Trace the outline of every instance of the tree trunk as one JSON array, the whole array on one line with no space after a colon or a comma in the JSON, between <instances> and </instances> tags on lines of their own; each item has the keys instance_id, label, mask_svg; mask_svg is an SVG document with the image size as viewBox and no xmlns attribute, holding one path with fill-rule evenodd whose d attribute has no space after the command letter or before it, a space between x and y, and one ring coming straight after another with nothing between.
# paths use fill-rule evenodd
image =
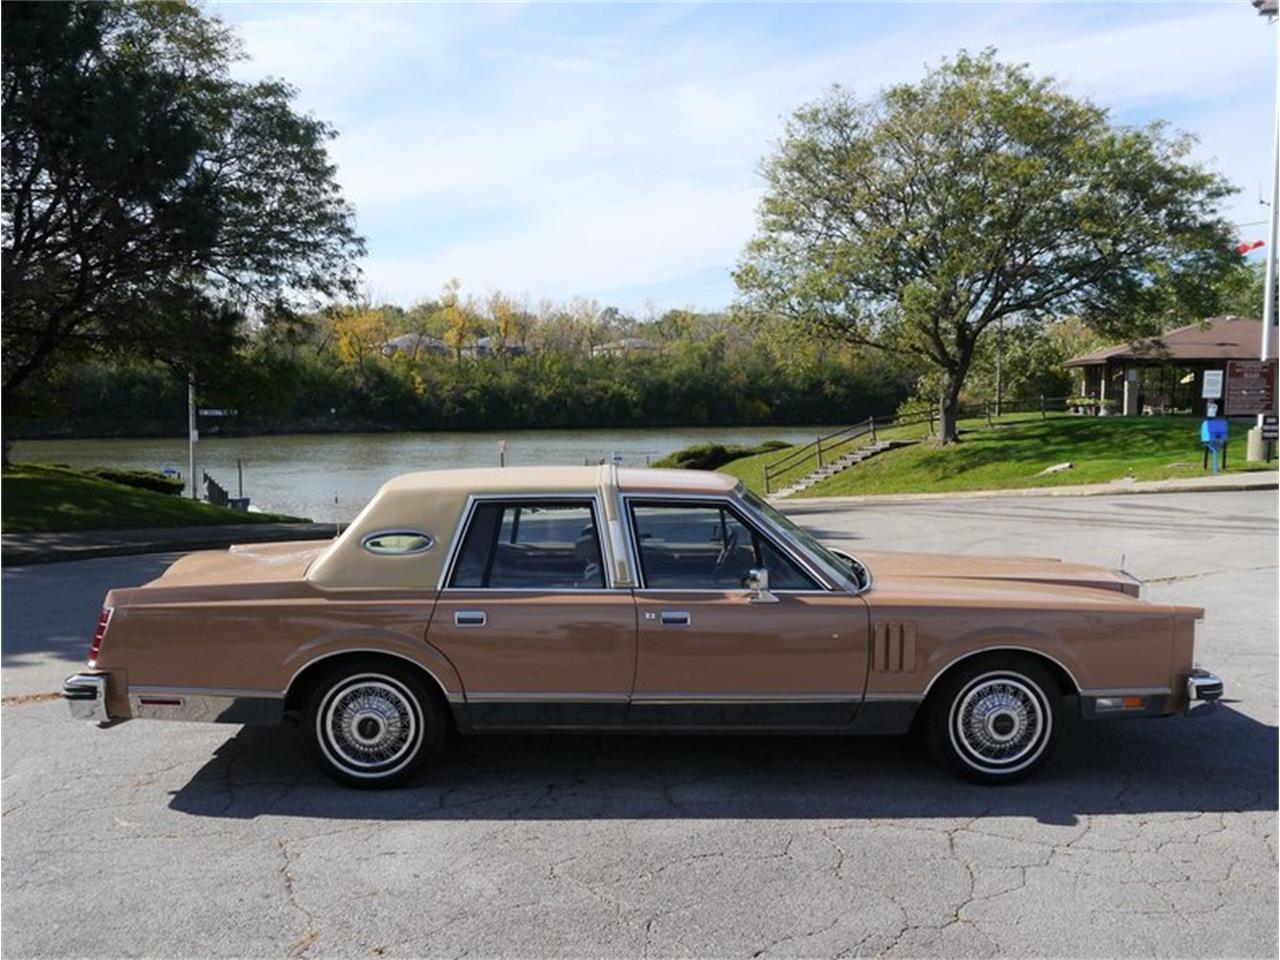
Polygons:
<instances>
[{"instance_id":1,"label":"tree trunk","mask_svg":"<svg viewBox=\"0 0 1280 960\"><path fill-rule=\"evenodd\" d=\"M939 405L939 440L944 445L958 442L959 397L963 384L963 374L957 371L950 370L944 375Z\"/></svg>"}]
</instances>

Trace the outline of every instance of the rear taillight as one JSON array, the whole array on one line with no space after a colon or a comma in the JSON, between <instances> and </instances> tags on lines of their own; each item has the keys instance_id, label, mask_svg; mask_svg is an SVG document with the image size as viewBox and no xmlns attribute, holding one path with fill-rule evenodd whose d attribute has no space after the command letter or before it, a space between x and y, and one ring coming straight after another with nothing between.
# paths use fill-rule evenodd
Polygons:
<instances>
[{"instance_id":1,"label":"rear taillight","mask_svg":"<svg viewBox=\"0 0 1280 960\"><path fill-rule=\"evenodd\" d=\"M96 668L103 640L113 614L113 607L104 607L101 612L92 642L88 657L88 667Z\"/></svg>"}]
</instances>

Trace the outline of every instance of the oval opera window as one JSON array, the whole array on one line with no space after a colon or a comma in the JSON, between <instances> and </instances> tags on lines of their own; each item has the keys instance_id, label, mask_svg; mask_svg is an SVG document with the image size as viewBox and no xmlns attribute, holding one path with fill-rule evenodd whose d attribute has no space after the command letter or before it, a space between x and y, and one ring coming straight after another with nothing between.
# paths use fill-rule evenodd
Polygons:
<instances>
[{"instance_id":1,"label":"oval opera window","mask_svg":"<svg viewBox=\"0 0 1280 960\"><path fill-rule=\"evenodd\" d=\"M367 535L362 539L362 547L372 553L382 555L406 555L423 553L431 549L435 542L431 535L419 531L405 530L375 532Z\"/></svg>"}]
</instances>

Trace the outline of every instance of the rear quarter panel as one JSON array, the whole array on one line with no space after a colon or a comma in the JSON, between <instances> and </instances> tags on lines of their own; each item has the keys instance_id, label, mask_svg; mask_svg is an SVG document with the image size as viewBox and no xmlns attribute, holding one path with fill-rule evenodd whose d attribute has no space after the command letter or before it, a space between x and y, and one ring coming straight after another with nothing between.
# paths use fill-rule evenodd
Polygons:
<instances>
[{"instance_id":1,"label":"rear quarter panel","mask_svg":"<svg viewBox=\"0 0 1280 960\"><path fill-rule=\"evenodd\" d=\"M426 643L426 634L435 601L435 591L346 591L339 595L327 594L301 582L278 584L247 584L200 587L149 586L112 592L106 601L116 609L97 665L112 675L110 704L114 715L128 716L127 687L200 688L264 696L283 695L293 677L310 663L332 654L355 651L383 652L404 657L431 672L449 696L461 695L461 684L450 660Z\"/></svg>"}]
</instances>

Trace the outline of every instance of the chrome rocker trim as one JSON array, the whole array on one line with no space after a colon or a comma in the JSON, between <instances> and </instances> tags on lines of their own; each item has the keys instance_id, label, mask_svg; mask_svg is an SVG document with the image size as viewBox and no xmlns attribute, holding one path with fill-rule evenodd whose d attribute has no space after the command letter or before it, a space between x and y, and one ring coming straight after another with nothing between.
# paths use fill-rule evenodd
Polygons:
<instances>
[{"instance_id":1,"label":"chrome rocker trim","mask_svg":"<svg viewBox=\"0 0 1280 960\"><path fill-rule=\"evenodd\" d=\"M1186 680L1187 700L1185 715L1191 717L1202 716L1213 712L1216 708L1218 700L1223 696L1224 684L1220 677L1204 669L1194 668Z\"/></svg>"},{"instance_id":2,"label":"chrome rocker trim","mask_svg":"<svg viewBox=\"0 0 1280 960\"><path fill-rule=\"evenodd\" d=\"M62 694L73 719L91 721L103 724L111 723L111 719L107 711L106 701L107 679L106 675L89 674L74 674L63 681Z\"/></svg>"}]
</instances>

